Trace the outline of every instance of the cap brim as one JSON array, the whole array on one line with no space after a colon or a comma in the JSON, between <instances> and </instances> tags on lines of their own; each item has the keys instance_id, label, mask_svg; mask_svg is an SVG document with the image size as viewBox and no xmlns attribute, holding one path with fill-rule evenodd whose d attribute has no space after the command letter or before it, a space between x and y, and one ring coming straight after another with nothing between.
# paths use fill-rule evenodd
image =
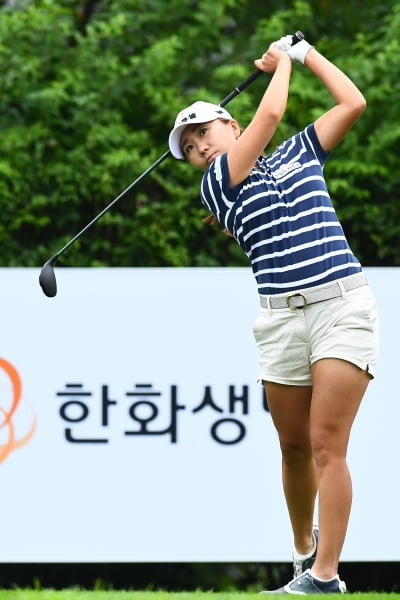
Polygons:
<instances>
[{"instance_id":1,"label":"cap brim","mask_svg":"<svg viewBox=\"0 0 400 600\"><path fill-rule=\"evenodd\" d=\"M189 124L182 124L177 127L170 133L169 140L169 147L172 154L174 158L183 160L185 158L181 148L180 142L182 134L184 130Z\"/></svg>"}]
</instances>

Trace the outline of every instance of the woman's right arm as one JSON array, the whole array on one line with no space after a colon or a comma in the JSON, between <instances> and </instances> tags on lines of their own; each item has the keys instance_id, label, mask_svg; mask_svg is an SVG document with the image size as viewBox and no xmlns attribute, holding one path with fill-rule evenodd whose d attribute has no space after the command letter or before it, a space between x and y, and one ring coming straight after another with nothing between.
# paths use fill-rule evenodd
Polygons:
<instances>
[{"instance_id":1,"label":"woman's right arm","mask_svg":"<svg viewBox=\"0 0 400 600\"><path fill-rule=\"evenodd\" d=\"M285 112L288 98L291 69L291 61L287 54L276 49L275 44L271 44L267 52L259 59L254 62L257 68L273 75L251 122L238 139L228 151L228 165L232 187L244 180L252 170L258 158L264 151L275 132Z\"/></svg>"}]
</instances>

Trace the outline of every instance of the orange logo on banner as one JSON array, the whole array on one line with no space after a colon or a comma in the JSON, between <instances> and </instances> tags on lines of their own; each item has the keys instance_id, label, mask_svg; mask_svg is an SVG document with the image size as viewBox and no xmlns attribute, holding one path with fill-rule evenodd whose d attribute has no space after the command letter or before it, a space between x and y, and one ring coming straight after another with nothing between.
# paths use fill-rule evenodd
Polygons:
<instances>
[{"instance_id":1,"label":"orange logo on banner","mask_svg":"<svg viewBox=\"0 0 400 600\"><path fill-rule=\"evenodd\" d=\"M12 398L10 407L6 408L2 407L2 397L3 391L0 387L0 413L5 419L0 421L0 434L2 434L0 440L0 463L4 461L11 452L27 444L34 434L36 427L36 417L32 412L31 424L25 434L17 440L15 431L16 427L13 421L21 402L22 386L19 374L12 364L0 357L0 370L6 374L10 381L11 385L11 392Z\"/></svg>"}]
</instances>

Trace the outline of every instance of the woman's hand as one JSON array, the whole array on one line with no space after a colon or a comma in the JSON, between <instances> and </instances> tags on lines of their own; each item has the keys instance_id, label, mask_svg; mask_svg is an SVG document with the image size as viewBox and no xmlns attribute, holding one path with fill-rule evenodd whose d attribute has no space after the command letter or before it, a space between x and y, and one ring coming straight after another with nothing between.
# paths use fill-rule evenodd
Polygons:
<instances>
[{"instance_id":1,"label":"woman's hand","mask_svg":"<svg viewBox=\"0 0 400 600\"><path fill-rule=\"evenodd\" d=\"M263 54L261 58L254 61L255 66L260 70L269 73L274 73L278 64L282 60L290 60L287 54L277 49L275 42L273 42L269 47L267 51Z\"/></svg>"}]
</instances>

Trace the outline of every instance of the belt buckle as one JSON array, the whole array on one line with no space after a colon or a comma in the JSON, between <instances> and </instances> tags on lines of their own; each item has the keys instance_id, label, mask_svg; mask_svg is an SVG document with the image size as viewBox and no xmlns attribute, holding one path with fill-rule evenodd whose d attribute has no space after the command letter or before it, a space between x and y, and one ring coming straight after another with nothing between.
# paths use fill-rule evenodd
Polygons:
<instances>
[{"instance_id":1,"label":"belt buckle","mask_svg":"<svg viewBox=\"0 0 400 600\"><path fill-rule=\"evenodd\" d=\"M299 308L302 308L307 305L307 301L306 297L303 293L299 292L295 292L286 296L286 300L288 308L292 309L290 310L295 310ZM291 305L291 301L290 303L291 298L296 297L298 296L303 299L303 305L299 306Z\"/></svg>"}]
</instances>

